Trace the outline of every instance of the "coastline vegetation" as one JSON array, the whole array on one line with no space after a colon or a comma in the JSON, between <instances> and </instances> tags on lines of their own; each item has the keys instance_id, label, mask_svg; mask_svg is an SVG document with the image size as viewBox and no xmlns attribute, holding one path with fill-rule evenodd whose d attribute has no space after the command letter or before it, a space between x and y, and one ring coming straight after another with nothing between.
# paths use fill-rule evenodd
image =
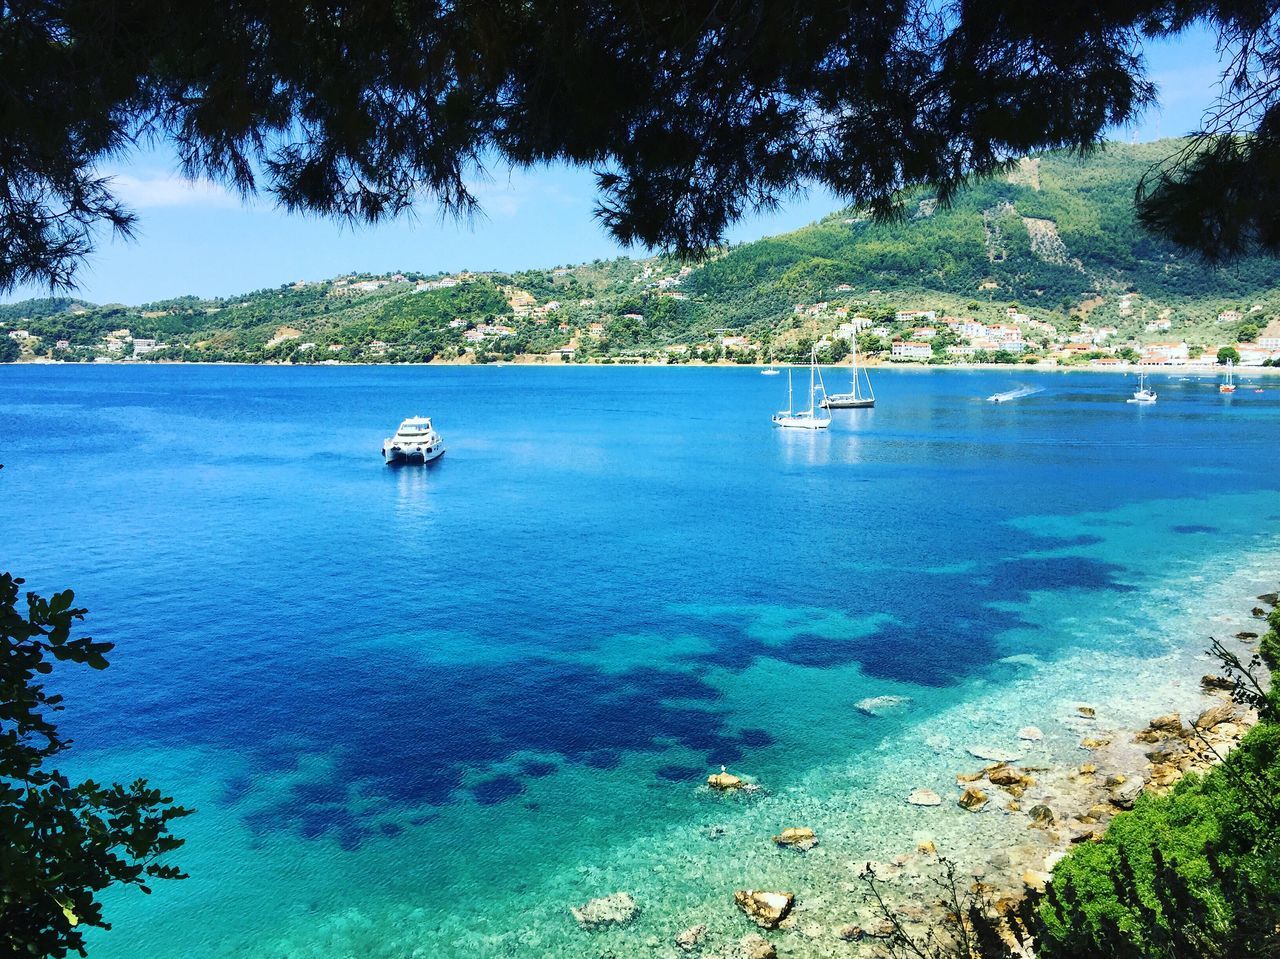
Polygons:
<instances>
[{"instance_id":1,"label":"coastline vegetation","mask_svg":"<svg viewBox=\"0 0 1280 959\"><path fill-rule=\"evenodd\" d=\"M1280 262L1250 256L1216 268L1143 231L1133 214L1132 185L1150 165L1179 145L1179 140L1113 145L1084 159L1053 152L1032 156L1001 177L976 182L942 205L924 191L913 192L908 217L886 223L850 208L792 233L725 248L700 263L655 256L513 272L351 274L323 281L299 281L226 298L181 297L132 306L53 297L0 306L0 332L24 331L30 339L1 338L0 359L192 361L300 364L436 362L715 363L805 362L815 344L824 363L844 359L853 327L863 356L889 359L893 339L913 340L926 325L935 331L918 363L1022 363L1054 356L1065 366L1107 357L1132 362L1144 344L1183 340L1192 354L1215 354L1253 341L1280 312ZM960 353L957 335L928 314L970 319L993 327L1017 322L1025 343L1011 350L978 337Z\"/></svg>"},{"instance_id":2,"label":"coastline vegetation","mask_svg":"<svg viewBox=\"0 0 1280 959\"><path fill-rule=\"evenodd\" d=\"M1257 712L1258 721L1235 748L1203 774L1188 774L1165 795L1141 794L1131 811L1117 814L1097 840L1078 844L1056 865L1044 892L1029 890L1021 902L991 902L981 879L969 886L953 862L940 856L941 874L935 879L946 922L913 936L895 909L880 895L875 874L864 874L887 924L886 951L895 959L1012 959L1033 954L1038 959L1253 959L1276 956L1280 947L1280 694L1267 678L1280 666L1280 608L1273 608L1257 652L1246 661L1214 639L1211 652L1223 669L1233 702ZM1191 734L1210 744L1193 725Z\"/></svg>"}]
</instances>

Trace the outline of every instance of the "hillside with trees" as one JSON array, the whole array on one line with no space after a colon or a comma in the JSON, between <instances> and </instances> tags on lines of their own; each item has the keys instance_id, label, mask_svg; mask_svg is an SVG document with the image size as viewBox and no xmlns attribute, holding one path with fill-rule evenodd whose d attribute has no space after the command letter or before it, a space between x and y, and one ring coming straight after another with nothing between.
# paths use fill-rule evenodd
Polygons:
<instances>
[{"instance_id":1,"label":"hillside with trees","mask_svg":"<svg viewBox=\"0 0 1280 959\"><path fill-rule=\"evenodd\" d=\"M1134 218L1134 187L1146 171L1180 145L1175 140L1136 145L1114 144L1085 158L1054 152L1026 158L1001 175L974 183L945 203L923 191L909 195L902 218L886 223L856 209L839 211L799 231L719 250L705 260L684 263L668 257L626 258L512 273L491 272L362 274L287 285L227 298L184 297L134 306L92 304L63 297L0 306L0 325L27 333L13 359L287 362L291 363L484 361L528 357L557 362L693 362L803 358L814 343L833 361L846 353L849 324L879 330L859 337L863 351L887 353L892 338L912 336L911 310L993 324L1012 316L1028 324L1026 343L1010 360L1044 359L1081 330L1113 330L1100 352L1123 356L1153 341L1185 341L1193 351L1216 351L1251 341L1280 310L1280 262L1249 256L1225 266L1213 266L1144 231ZM933 359L944 362L974 356L938 349ZM938 345L957 342L946 330Z\"/></svg>"}]
</instances>

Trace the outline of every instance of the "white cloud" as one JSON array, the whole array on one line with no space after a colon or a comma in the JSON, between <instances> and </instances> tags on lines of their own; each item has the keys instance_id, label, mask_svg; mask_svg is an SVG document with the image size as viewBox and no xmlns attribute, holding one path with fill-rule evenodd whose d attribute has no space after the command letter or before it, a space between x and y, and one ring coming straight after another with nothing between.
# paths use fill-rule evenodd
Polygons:
<instances>
[{"instance_id":1,"label":"white cloud","mask_svg":"<svg viewBox=\"0 0 1280 959\"><path fill-rule=\"evenodd\" d=\"M110 178L110 188L127 206L138 209L190 206L212 207L235 207L241 204L240 198L226 187L208 180L190 180L174 174L139 175L117 174Z\"/></svg>"}]
</instances>

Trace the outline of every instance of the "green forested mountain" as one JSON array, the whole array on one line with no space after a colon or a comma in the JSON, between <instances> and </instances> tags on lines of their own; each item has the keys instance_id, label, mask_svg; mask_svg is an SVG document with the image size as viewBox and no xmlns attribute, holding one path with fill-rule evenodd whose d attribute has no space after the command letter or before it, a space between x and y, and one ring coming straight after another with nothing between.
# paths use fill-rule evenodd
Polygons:
<instances>
[{"instance_id":1,"label":"green forested mountain","mask_svg":"<svg viewBox=\"0 0 1280 959\"><path fill-rule=\"evenodd\" d=\"M665 257L614 260L516 273L362 275L288 285L224 299L187 297L136 306L94 305L70 299L33 300L0 307L0 325L30 332L24 355L72 359L130 354L129 337L167 344L146 356L148 360L381 361L506 357L572 348L578 358L679 356L679 345L720 355L723 336L736 333L749 340L737 356L754 360L768 343L781 355L800 351L849 316L864 315L893 329L896 310L926 309L992 321L1012 307L1065 333L1085 323L1117 327L1117 342L1162 338L1209 345L1242 336L1280 312L1280 262L1259 257L1214 269L1139 230L1133 217L1133 190L1143 171L1178 147L1175 140L1138 145L1115 144L1083 160L1057 153L1026 158L1010 174L971 185L946 209L923 191L908 197L900 222L878 223L856 210L841 211L798 231L727 249L704 263L683 265Z\"/></svg>"}]
</instances>

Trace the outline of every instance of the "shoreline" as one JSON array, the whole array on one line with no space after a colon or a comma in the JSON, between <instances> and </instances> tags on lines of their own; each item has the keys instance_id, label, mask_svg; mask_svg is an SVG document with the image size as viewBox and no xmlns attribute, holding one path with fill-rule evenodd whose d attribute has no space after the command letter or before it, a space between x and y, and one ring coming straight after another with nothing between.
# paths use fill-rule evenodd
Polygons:
<instances>
[{"instance_id":1,"label":"shoreline","mask_svg":"<svg viewBox=\"0 0 1280 959\"><path fill-rule=\"evenodd\" d=\"M228 361L118 360L102 363L89 361L19 360L1 367L227 367L323 369L344 368L458 368L601 369L656 368L665 369L739 369L759 371L770 367L767 363L744 364L721 361L714 362L664 363L653 362L573 363L558 362L539 354L529 354L515 360L481 363L446 360L386 363L352 362L291 363ZM1077 373L1102 374L1125 374L1221 376L1228 368L1216 364L1202 365L1133 365L1101 367L1085 365L1063 366L1044 364L957 363L933 365L921 363L864 362L859 368L879 372L887 370L927 373L942 371L999 371L1057 375ZM1280 366L1267 367L1237 366L1232 369L1237 377L1280 376ZM774 364L775 369L807 370L808 363ZM819 364L820 369L838 371L848 369L848 363Z\"/></svg>"},{"instance_id":2,"label":"shoreline","mask_svg":"<svg viewBox=\"0 0 1280 959\"><path fill-rule=\"evenodd\" d=\"M1061 720L1080 740L1080 764L1042 764L1033 751L1045 734L1031 726L1019 733L1023 749L984 761L975 754L971 765L956 771L954 791L940 795L928 789L915 790L905 801L913 806L967 809L971 815L997 813L1012 827L990 847L976 839L977 859L944 843L930 831L902 837L905 850L883 861L869 860L849 864L875 876L876 894L866 882L846 883L842 910L848 921L834 925L829 907L820 919L807 910L803 890L796 890L794 908L774 928L787 935L786 956L848 955L864 959L881 956L897 922L905 934L923 942L931 930L946 929L950 911L936 883L943 876L943 858L955 864L962 888L980 888L998 916L1013 916L1028 894L1043 893L1056 865L1077 845L1103 839L1113 818L1132 809L1141 795L1164 796L1188 775L1203 775L1223 761L1258 722L1257 712L1233 702L1213 664L1206 666L1193 707L1184 714L1168 699L1169 712L1153 716L1144 726L1108 723L1102 711L1085 702L1066 704L1072 712ZM1275 593L1237 598L1248 613L1223 612L1212 618L1234 630L1243 623L1254 624L1222 640L1245 659L1257 649L1258 638L1269 629L1265 614L1274 607ZM738 957L732 946L714 956ZM1025 820L1026 834L1019 838L1016 825Z\"/></svg>"}]
</instances>

